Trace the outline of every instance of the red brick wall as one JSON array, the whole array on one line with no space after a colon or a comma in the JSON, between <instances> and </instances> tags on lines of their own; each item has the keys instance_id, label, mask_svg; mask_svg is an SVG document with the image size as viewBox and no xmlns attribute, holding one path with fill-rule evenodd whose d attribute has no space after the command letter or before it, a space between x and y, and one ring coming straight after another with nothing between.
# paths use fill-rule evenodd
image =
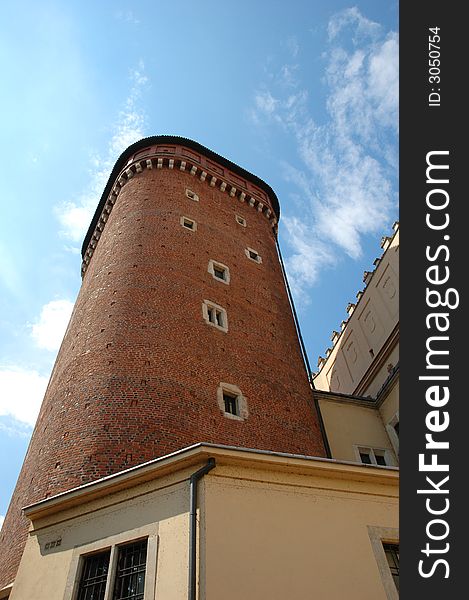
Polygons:
<instances>
[{"instance_id":1,"label":"red brick wall","mask_svg":"<svg viewBox=\"0 0 469 600\"><path fill-rule=\"evenodd\" d=\"M264 214L183 171L164 169L146 170L130 179L120 193L88 266L68 330L64 338L2 533L0 553L3 565L3 586L14 577L23 547L28 524L19 511L24 505L201 441L302 454L324 456L324 450L278 261L271 224ZM216 392L221 381L239 386L248 404L249 416L244 422L226 418L218 407ZM227 334L206 324L202 317L202 303L205 298L226 308L229 328ZM215 280L207 270L210 258L230 267L230 285ZM179 224L182 214L197 221L197 232L188 231ZM248 246L260 252L262 265L247 259L244 250ZM199 203L185 197L186 187L200 195ZM245 217L247 228L236 223L235 214Z\"/></svg>"}]
</instances>

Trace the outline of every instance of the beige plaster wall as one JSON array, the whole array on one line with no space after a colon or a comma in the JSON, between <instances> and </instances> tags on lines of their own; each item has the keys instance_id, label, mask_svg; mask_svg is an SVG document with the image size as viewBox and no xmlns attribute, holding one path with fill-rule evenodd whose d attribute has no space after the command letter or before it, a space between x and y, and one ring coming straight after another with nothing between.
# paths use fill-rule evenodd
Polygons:
<instances>
[{"instance_id":1,"label":"beige plaster wall","mask_svg":"<svg viewBox=\"0 0 469 600\"><path fill-rule=\"evenodd\" d=\"M355 393L365 375L374 362L383 362L382 367L377 370L373 383L366 386L366 393L360 389L360 395L375 394L380 388L388 375L387 366L392 361L394 366L398 361L398 353L390 357L393 348L386 349L388 341L399 320L399 230L397 229L389 245L382 255L381 259L342 331L337 339L314 381L316 389L349 394Z\"/></svg>"},{"instance_id":2,"label":"beige plaster wall","mask_svg":"<svg viewBox=\"0 0 469 600\"><path fill-rule=\"evenodd\" d=\"M397 379L396 383L391 387L381 405L379 410L384 424L387 424L394 416L399 409L399 379Z\"/></svg>"},{"instance_id":3,"label":"beige plaster wall","mask_svg":"<svg viewBox=\"0 0 469 600\"><path fill-rule=\"evenodd\" d=\"M399 379L397 379L393 386L388 389L379 409L382 420L394 449L396 455L399 456L399 438L393 426L395 418L399 422Z\"/></svg>"},{"instance_id":4,"label":"beige plaster wall","mask_svg":"<svg viewBox=\"0 0 469 600\"><path fill-rule=\"evenodd\" d=\"M311 597L329 600L397 600L392 590L386 595L382 574L384 555L376 558L376 548L381 544L370 538L369 531L386 531L387 540L397 541L397 473L390 470L340 464L322 459L307 459L211 448L202 460L205 465L208 456L216 456L216 467L199 482L199 600L257 600L265 598L272 600L302 600ZM80 555L149 536L145 600L186 600L188 573L188 478L200 465L137 484L104 496L83 498L80 504L38 516L34 520L10 600L68 600L72 598L77 575ZM61 538L60 546L46 551L45 544Z\"/></svg>"},{"instance_id":5,"label":"beige plaster wall","mask_svg":"<svg viewBox=\"0 0 469 600\"><path fill-rule=\"evenodd\" d=\"M108 548L113 545L125 543L143 537L153 537L154 549L148 554L146 581L154 577L152 588L146 591L145 600L156 597L171 600L181 600L187 597L188 527L189 490L187 481L177 483L166 478L159 481L145 484L75 508L55 516L42 519L35 522L26 545L10 600L67 600L73 598L73 585L77 580L79 555ZM51 550L45 550L46 543L61 538L60 546Z\"/></svg>"},{"instance_id":6,"label":"beige plaster wall","mask_svg":"<svg viewBox=\"0 0 469 600\"><path fill-rule=\"evenodd\" d=\"M355 404L330 400L318 399L331 451L332 457L338 460L355 461L359 460L354 446L363 446L388 450L393 466L397 466L397 460L390 440L384 425L379 411L375 408L368 408Z\"/></svg>"},{"instance_id":7,"label":"beige plaster wall","mask_svg":"<svg viewBox=\"0 0 469 600\"><path fill-rule=\"evenodd\" d=\"M200 596L201 600L256 600L267 598L271 600L304 600L309 597L324 600L386 600L398 596L386 594L368 531L368 526L391 529L397 535L398 520L396 490L367 484L358 484L304 476L286 475L280 478L259 471L247 473L223 472L218 468L216 474L205 479L206 535L203 558L205 562L204 591Z\"/></svg>"}]
</instances>

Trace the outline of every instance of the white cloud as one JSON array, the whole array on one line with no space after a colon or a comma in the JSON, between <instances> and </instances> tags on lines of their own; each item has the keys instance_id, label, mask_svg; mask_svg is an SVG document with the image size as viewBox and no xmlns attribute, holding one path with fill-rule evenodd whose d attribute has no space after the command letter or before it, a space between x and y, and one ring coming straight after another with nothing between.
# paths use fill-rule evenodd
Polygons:
<instances>
[{"instance_id":1,"label":"white cloud","mask_svg":"<svg viewBox=\"0 0 469 600\"><path fill-rule=\"evenodd\" d=\"M131 74L132 86L128 97L116 120L116 128L108 144L106 157L95 156L90 175L90 183L87 189L76 199L65 201L55 208L56 215L62 227L61 234L75 242L81 241L85 235L115 162L119 156L128 146L144 137L145 115L138 105L142 90L148 80L144 72L144 64L141 60L139 65Z\"/></svg>"},{"instance_id":2,"label":"white cloud","mask_svg":"<svg viewBox=\"0 0 469 600\"><path fill-rule=\"evenodd\" d=\"M32 427L36 420L39 410L48 382L48 378L41 375L36 370L29 370L19 367L0 367L0 416L5 417L10 417L15 420Z\"/></svg>"},{"instance_id":3,"label":"white cloud","mask_svg":"<svg viewBox=\"0 0 469 600\"><path fill-rule=\"evenodd\" d=\"M307 297L306 291L315 281L324 267L334 263L343 251L356 260L362 253L361 240L363 235L380 233L389 224L390 214L395 202L394 180L396 176L398 116L398 35L394 32L384 34L380 25L365 18L355 7L337 14L331 19L328 29L330 44L323 56L325 61L324 82L327 88L326 115L319 122L312 117L310 95L299 79L292 83L292 77L299 75L297 68L282 67L276 80L284 84L275 90L264 89L254 96L257 123L264 118L281 124L287 133L293 136L301 162L295 167L284 165L285 178L296 185L302 193L301 211L308 217L301 220L284 214L283 222L286 227L288 243L294 254L287 259L287 268L294 288L304 301ZM292 84L298 91L291 95Z\"/></svg>"},{"instance_id":4,"label":"white cloud","mask_svg":"<svg viewBox=\"0 0 469 600\"><path fill-rule=\"evenodd\" d=\"M351 7L335 14L330 20L328 24L328 32L329 40L332 41L338 36L338 34L348 27L352 28L352 38L355 44L358 42L360 37L374 37L380 34L381 27L379 24L368 19L362 15L357 7Z\"/></svg>"},{"instance_id":5,"label":"white cloud","mask_svg":"<svg viewBox=\"0 0 469 600\"><path fill-rule=\"evenodd\" d=\"M136 17L132 10L126 9L128 10L118 10L115 14L115 15L117 19L122 21L127 22L134 24L139 24L140 20Z\"/></svg>"},{"instance_id":6,"label":"white cloud","mask_svg":"<svg viewBox=\"0 0 469 600\"><path fill-rule=\"evenodd\" d=\"M257 108L261 111L267 114L271 114L275 111L278 104L278 101L272 96L270 92L266 91L261 91L256 94L255 99L255 103Z\"/></svg>"},{"instance_id":7,"label":"white cloud","mask_svg":"<svg viewBox=\"0 0 469 600\"><path fill-rule=\"evenodd\" d=\"M65 333L74 305L70 300L63 299L61 300L54 300L46 304L42 308L41 313L38 321L31 326L31 335L38 347L51 351L55 351L59 348Z\"/></svg>"},{"instance_id":8,"label":"white cloud","mask_svg":"<svg viewBox=\"0 0 469 600\"><path fill-rule=\"evenodd\" d=\"M297 38L295 36L291 36L286 40L286 45L292 57L295 58L297 57L299 52L300 48Z\"/></svg>"}]
</instances>

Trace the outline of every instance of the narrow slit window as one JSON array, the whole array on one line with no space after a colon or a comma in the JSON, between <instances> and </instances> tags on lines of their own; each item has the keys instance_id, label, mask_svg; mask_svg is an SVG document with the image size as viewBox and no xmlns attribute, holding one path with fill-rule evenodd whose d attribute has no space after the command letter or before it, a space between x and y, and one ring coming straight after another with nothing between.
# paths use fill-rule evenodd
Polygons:
<instances>
[{"instance_id":1,"label":"narrow slit window","mask_svg":"<svg viewBox=\"0 0 469 600\"><path fill-rule=\"evenodd\" d=\"M238 416L239 415L238 408L237 397L233 395L226 392L223 393L223 398L225 410L225 413Z\"/></svg>"},{"instance_id":2,"label":"narrow slit window","mask_svg":"<svg viewBox=\"0 0 469 600\"><path fill-rule=\"evenodd\" d=\"M383 543L383 547L389 567L391 574L397 589L399 592L399 546L396 544Z\"/></svg>"},{"instance_id":3,"label":"narrow slit window","mask_svg":"<svg viewBox=\"0 0 469 600\"><path fill-rule=\"evenodd\" d=\"M227 333L228 327L226 310L222 307L208 301L204 301L202 307L202 311L203 317L207 324L211 325Z\"/></svg>"}]
</instances>

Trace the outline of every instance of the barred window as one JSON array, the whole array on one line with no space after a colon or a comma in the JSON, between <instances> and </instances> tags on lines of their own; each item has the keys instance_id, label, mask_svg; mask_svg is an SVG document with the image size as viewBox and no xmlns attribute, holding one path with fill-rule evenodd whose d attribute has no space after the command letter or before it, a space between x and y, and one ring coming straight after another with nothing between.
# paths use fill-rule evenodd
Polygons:
<instances>
[{"instance_id":1,"label":"barred window","mask_svg":"<svg viewBox=\"0 0 469 600\"><path fill-rule=\"evenodd\" d=\"M108 597L114 600L144 600L144 591L147 555L147 538L130 544L113 547L112 558L110 549L106 551L83 557L83 564L79 586L77 600L104 600L107 588ZM111 560L114 567L110 567ZM111 580L111 573L115 573ZM112 595L108 593L113 591Z\"/></svg>"},{"instance_id":2,"label":"barred window","mask_svg":"<svg viewBox=\"0 0 469 600\"><path fill-rule=\"evenodd\" d=\"M396 586L397 590L399 590L399 547L397 544L383 543L383 547L392 577Z\"/></svg>"},{"instance_id":3,"label":"barred window","mask_svg":"<svg viewBox=\"0 0 469 600\"><path fill-rule=\"evenodd\" d=\"M110 553L110 549L108 551L85 557L82 571L77 600L103 600L105 592L109 567Z\"/></svg>"},{"instance_id":4,"label":"barred window","mask_svg":"<svg viewBox=\"0 0 469 600\"><path fill-rule=\"evenodd\" d=\"M146 565L147 547L147 540L143 540L135 543L119 547L113 600L143 600L144 596L144 589Z\"/></svg>"}]
</instances>

